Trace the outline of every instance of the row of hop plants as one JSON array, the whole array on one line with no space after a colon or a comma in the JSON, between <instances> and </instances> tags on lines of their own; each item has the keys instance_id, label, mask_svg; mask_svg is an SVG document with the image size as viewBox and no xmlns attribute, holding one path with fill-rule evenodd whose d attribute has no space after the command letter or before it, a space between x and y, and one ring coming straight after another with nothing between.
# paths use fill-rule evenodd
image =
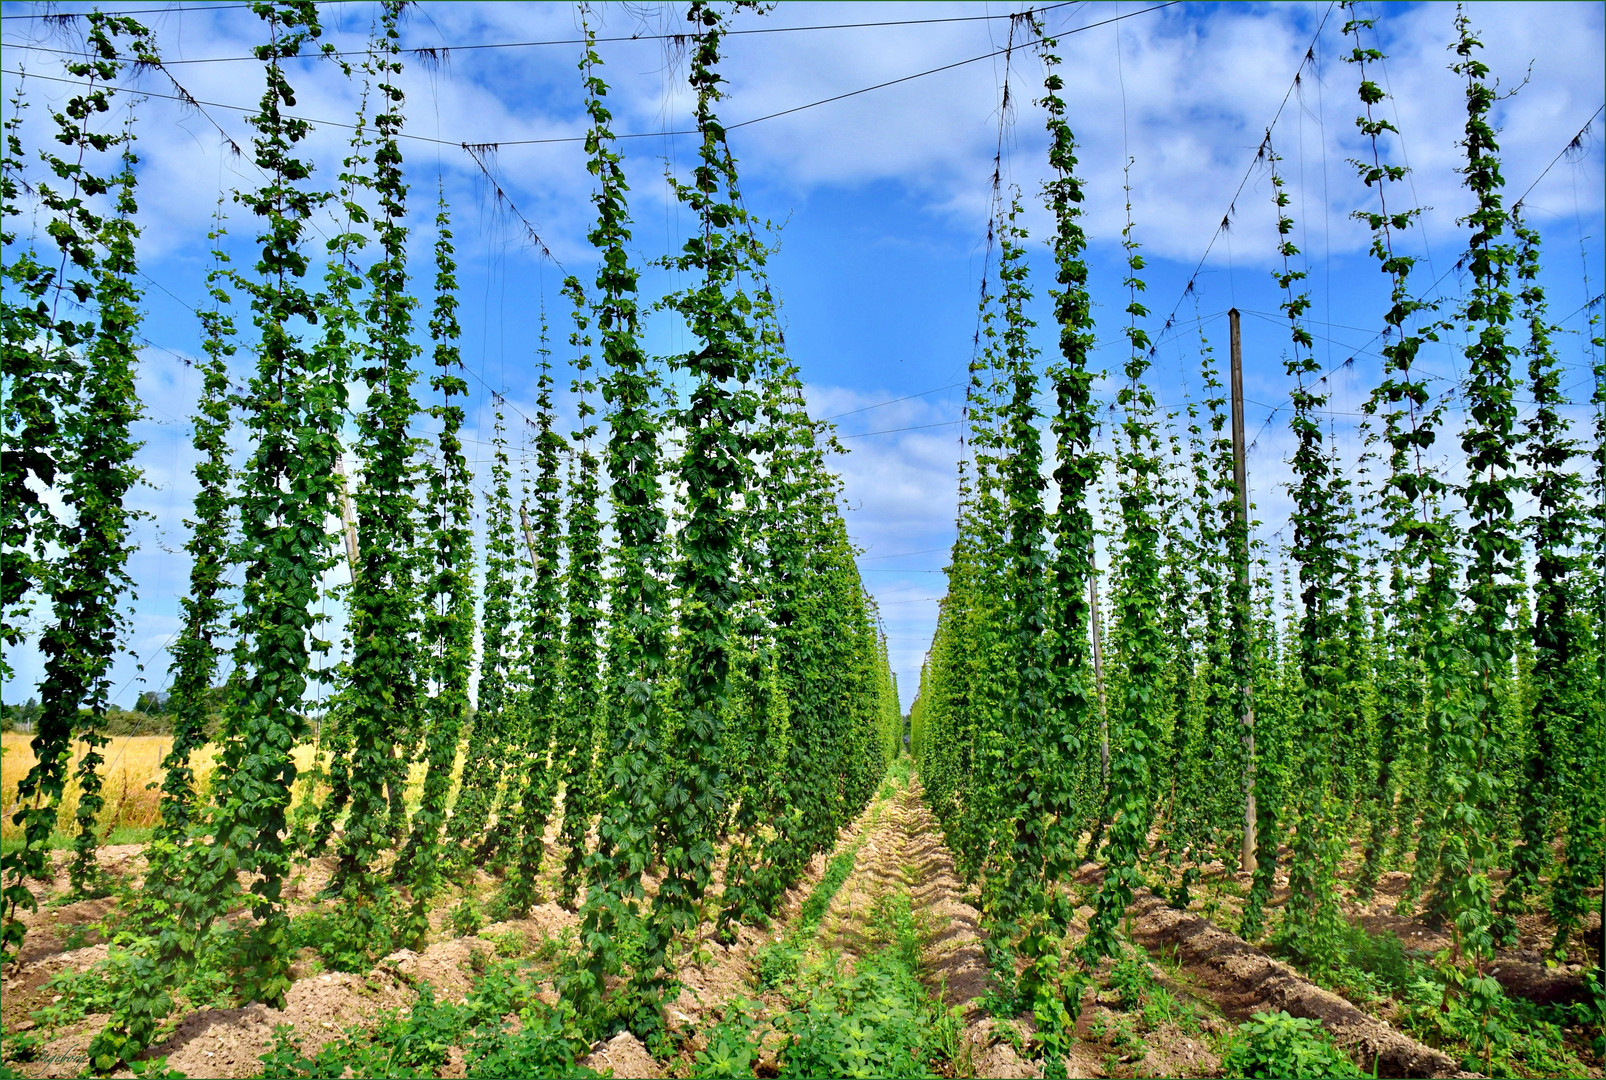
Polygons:
<instances>
[{"instance_id":1,"label":"row of hop plants","mask_svg":"<svg viewBox=\"0 0 1606 1080\"><path fill-rule=\"evenodd\" d=\"M575 430L560 431L550 333L542 312L530 450L516 483L499 396L489 492L477 503L463 441L466 399L451 210L437 195L429 319L407 268L411 248L399 39L405 4L384 0L363 62L340 67L362 100L334 190L319 188L304 144L311 126L290 116L289 60L320 51L319 9L307 0L255 4L265 41L255 49L265 80L250 151L263 183L232 194L256 230L252 266L231 262L220 200L200 315L202 394L193 418L198 492L189 526L190 581L170 668L173 729L146 875L127 915L136 931L110 962L116 1006L90 1051L99 1070L135 1060L158 1036L188 971L224 970L240 1001L284 1002L294 951L285 884L311 857L332 856L336 868L323 894L357 942L422 945L446 882L477 866L491 869L510 915L536 903L549 833L558 835L560 896L581 915L581 947L556 976L588 1035L659 1030L678 955L711 922L724 934L773 914L786 891L869 800L902 742L902 720L877 613L860 580L826 456L837 449L828 428L809 417L765 269L767 226L747 212L718 110L727 13L699 0L687 12L699 151L688 180L673 189L696 223L681 249L659 260L685 287L656 299L641 296L625 177L589 11L582 63L598 267L593 281L565 278ZM112 88L133 67L162 70L153 34L126 16L84 16L86 61L66 65L83 86L54 117L60 152L23 146L24 79L4 128L5 644L33 643L46 657L32 767L18 788L22 842L4 856L4 949L16 957L62 801L70 746L78 742L74 896L107 892L96 858L104 717L131 601L129 488L137 481L138 220L134 112ZM646 319L671 311L694 341L685 354L654 357L642 345ZM221 686L222 709L211 772L195 776ZM309 234L323 213L332 220L319 279ZM342 642L324 641L327 600L345 605ZM471 526L477 504L486 521L482 563ZM315 742L311 773L298 775L295 751ZM40 208L33 232L21 228L25 194Z\"/></svg>"},{"instance_id":2,"label":"row of hop plants","mask_svg":"<svg viewBox=\"0 0 1606 1080\"><path fill-rule=\"evenodd\" d=\"M1056 1066L1089 969L1118 950L1117 928L1137 889L1153 882L1181 907L1212 862L1252 875L1239 930L1322 974L1345 962L1344 894L1369 899L1388 870L1410 874L1398 909L1446 926L1452 945L1438 961L1447 996L1478 991L1499 946L1516 941L1516 915L1541 911L1551 922L1550 953L1568 956L1606 868L1601 757L1606 741L1606 383L1598 314L1584 343L1595 387L1587 414L1559 390L1563 361L1540 279L1540 236L1507 201L1490 110L1497 99L1469 17L1456 16L1453 69L1466 85L1462 177L1475 208L1465 220L1468 290L1454 307L1416 298L1408 236L1419 220L1380 85L1374 23L1351 10L1344 31L1367 151L1356 162L1373 256L1389 287L1382 379L1364 406L1359 457L1346 457L1325 431L1326 387L1305 325L1307 272L1271 131L1259 151L1276 207L1275 274L1287 322L1293 512L1276 551L1251 536L1237 484L1217 355L1200 327L1201 400L1161 417L1154 401L1141 257L1129 205L1125 231L1128 359L1119 373L1089 370L1093 334L1077 163L1052 39L1040 37L1051 173L1042 195L1054 223L1052 305L1060 352L1044 364L1030 345L1030 287L1018 198L996 197L997 288L985 291L968 400L969 433L948 587L911 716L911 745L925 790L964 875L979 884L999 976L1036 1016L1044 1059ZM1423 353L1456 339L1465 416L1457 428L1428 382ZM1104 871L1086 934L1072 941L1065 879L1087 857ZM1117 384L1108 451L1096 449L1100 416L1090 388L1104 374ZM1097 602L1094 502L1111 552L1106 606ZM1269 906L1280 870L1289 894L1275 915ZM1052 389L1053 415L1038 411L1039 379ZM1535 407L1519 424L1518 399Z\"/></svg>"}]
</instances>

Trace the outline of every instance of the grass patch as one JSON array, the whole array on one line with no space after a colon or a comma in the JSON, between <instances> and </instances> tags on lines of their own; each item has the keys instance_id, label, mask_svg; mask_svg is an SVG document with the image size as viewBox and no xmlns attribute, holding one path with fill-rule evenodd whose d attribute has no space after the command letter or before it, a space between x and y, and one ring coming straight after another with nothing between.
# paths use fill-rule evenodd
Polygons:
<instances>
[{"instance_id":1,"label":"grass patch","mask_svg":"<svg viewBox=\"0 0 1606 1080\"><path fill-rule=\"evenodd\" d=\"M1359 1004L1403 996L1408 991L1419 973L1425 954L1408 950L1396 934L1386 930L1374 934L1357 924L1345 922L1340 932L1340 944L1334 952L1338 959L1330 965L1309 964L1294 943L1275 935L1269 947L1273 954L1292 962L1313 981Z\"/></svg>"},{"instance_id":2,"label":"grass patch","mask_svg":"<svg viewBox=\"0 0 1606 1080\"><path fill-rule=\"evenodd\" d=\"M1393 932L1370 933L1358 924L1345 923L1338 963L1327 967L1310 966L1302 969L1311 980L1361 1005L1392 1000L1399 1004L1399 1025L1416 1038L1455 1057L1464 1069L1502 1077L1583 1076L1589 1059L1598 1062L1603 1049L1599 1044L1606 999L1590 979L1584 1002L1568 1005L1538 1005L1521 998L1508 998L1496 980L1457 973L1423 953L1408 949ZM1286 957L1291 952L1274 941L1274 950Z\"/></svg>"},{"instance_id":3,"label":"grass patch","mask_svg":"<svg viewBox=\"0 0 1606 1080\"><path fill-rule=\"evenodd\" d=\"M1189 1034L1198 1034L1202 1029L1198 1012L1192 1004L1181 1000L1153 976L1147 952L1135 944L1117 963L1111 973L1108 985L1117 995L1118 1008L1136 1014L1144 1031L1153 1031L1168 1023L1173 1023Z\"/></svg>"},{"instance_id":4,"label":"grass patch","mask_svg":"<svg viewBox=\"0 0 1606 1080\"><path fill-rule=\"evenodd\" d=\"M1606 1038L1606 996L1591 975L1585 978L1585 999L1578 1003L1541 1005L1506 995L1495 978L1446 974L1425 963L1416 962L1417 975L1402 1000L1400 1026L1415 1037L1456 1057L1463 1069L1495 1077L1587 1076L1591 1062L1598 1070Z\"/></svg>"}]
</instances>

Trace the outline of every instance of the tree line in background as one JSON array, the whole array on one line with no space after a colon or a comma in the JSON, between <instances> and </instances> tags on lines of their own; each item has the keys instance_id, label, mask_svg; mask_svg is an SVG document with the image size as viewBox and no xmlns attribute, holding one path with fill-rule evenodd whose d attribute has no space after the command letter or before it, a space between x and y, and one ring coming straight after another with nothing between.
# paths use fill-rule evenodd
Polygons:
<instances>
[{"instance_id":1,"label":"tree line in background","mask_svg":"<svg viewBox=\"0 0 1606 1080\"><path fill-rule=\"evenodd\" d=\"M1496 947L1515 941L1517 915L1540 911L1552 922L1551 953L1566 956L1606 869L1606 498L1606 378L1597 313L1584 349L1594 382L1589 431L1560 388L1563 363L1539 278L1540 236L1506 200L1496 135L1488 117L1496 95L1469 18L1457 15L1453 70L1465 80L1463 183L1473 199L1463 259L1471 286L1453 311L1416 297L1403 240L1419 219L1384 110L1372 23L1351 9L1344 29L1368 152L1356 161L1373 255L1390 288L1382 380L1365 403L1358 458L1344 455L1326 428L1327 391L1304 320L1311 300L1271 131L1260 149L1277 208L1276 277L1288 323L1293 517L1278 548L1250 538L1215 352L1200 330L1199 363L1205 399L1161 416L1154 397L1140 249L1127 200L1127 358L1119 379L1109 451L1095 449L1100 410L1090 394L1093 330L1075 153L1053 39L1040 38L1052 176L1042 195L1054 221L1052 305L1061 349L1045 366L1033 347L1020 201L995 190L996 286L984 294L968 399L969 440L948 586L911 717L911 752L962 875L979 884L996 975L1035 1015L1047 1062L1070 1033L1088 968L1118 951L1115 932L1136 891L1153 883L1181 908L1212 863L1253 873L1239 930L1319 973L1345 961L1343 894L1369 899L1387 870L1410 873L1399 907L1447 927L1453 945L1437 963L1446 999L1499 992L1488 975ZM1098 860L1103 874L1085 936L1072 941L1068 878L1086 860ZM1447 396L1431 388L1421 353L1432 345L1456 351L1466 376ZM1111 552L1107 609L1097 601L1094 500ZM1287 899L1269 920L1280 871L1286 874ZM1465 405L1459 427L1445 415L1451 394ZM1052 393L1052 415L1036 407L1041 379Z\"/></svg>"},{"instance_id":2,"label":"tree line in background","mask_svg":"<svg viewBox=\"0 0 1606 1080\"><path fill-rule=\"evenodd\" d=\"M151 696L173 733L132 943L114 949L112 1019L90 1049L99 1069L137 1058L173 1006L172 989L199 970L226 972L241 1001L283 1002L296 941L282 889L309 857L334 856L327 917L367 960L425 938L431 901L467 867L492 867L509 917L531 907L554 828L564 897L582 915L581 948L558 975L564 998L586 1031L656 1027L677 955L705 924L761 920L871 796L902 741L902 724L877 613L860 581L828 464L830 430L808 416L765 272L765 226L747 213L718 111L724 12L698 0L687 11L699 157L675 194L697 223L682 248L659 259L684 286L663 298L641 297L625 179L591 27L582 63L599 269L591 283L567 277L569 367L580 425L561 432L553 400L558 381L543 311L531 445L516 483L499 396L490 491L476 495L463 449L466 398L450 208L439 194L429 308L408 273L410 184L403 162L399 0L384 0L363 61L341 66L363 101L335 185L316 181L286 61L321 51L318 6L306 0L255 3L265 84L248 153L262 184L231 194L256 233L251 265L231 261L221 198L200 318L202 394L193 417L197 490L187 546L191 569L165 697ZM140 336L135 108L115 88L134 67L163 70L152 35L131 17L85 15L83 56L65 64L76 84L45 147L23 146L27 78L18 81L4 129L4 644L34 641L46 660L31 719L35 762L18 787L19 844L4 855L4 954L18 954L31 879L50 877L48 845L69 778L80 786L70 887L81 898L105 892L95 855L112 669L126 631L139 407L134 380ZM694 344L661 358L643 348L644 320L664 312L684 320ZM326 641L325 600L346 605L341 642ZM482 563L471 523L477 506L486 520ZM335 223L320 253L311 234L323 220ZM310 772L294 756L310 739L316 751ZM421 771L416 806L404 793Z\"/></svg>"}]
</instances>

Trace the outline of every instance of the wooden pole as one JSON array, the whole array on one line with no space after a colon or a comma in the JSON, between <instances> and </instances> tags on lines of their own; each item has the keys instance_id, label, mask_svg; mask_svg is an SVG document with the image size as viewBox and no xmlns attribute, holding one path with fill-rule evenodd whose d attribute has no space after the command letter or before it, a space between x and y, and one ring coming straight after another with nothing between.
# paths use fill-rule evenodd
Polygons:
<instances>
[{"instance_id":1,"label":"wooden pole","mask_svg":"<svg viewBox=\"0 0 1606 1080\"><path fill-rule=\"evenodd\" d=\"M526 541L532 572L538 572L538 563L532 528L526 507L521 505L520 510L522 530Z\"/></svg>"},{"instance_id":2,"label":"wooden pole","mask_svg":"<svg viewBox=\"0 0 1606 1080\"><path fill-rule=\"evenodd\" d=\"M343 524L348 560L352 581L356 580L359 557L359 553L355 518L347 483L343 460L343 456L337 456L335 470L340 479L341 516Z\"/></svg>"},{"instance_id":3,"label":"wooden pole","mask_svg":"<svg viewBox=\"0 0 1606 1080\"><path fill-rule=\"evenodd\" d=\"M1102 671L1102 642L1100 614L1097 586L1097 572L1090 559L1089 591L1090 597L1091 629L1096 688L1100 712L1100 745L1101 779L1108 779L1110 754L1104 678Z\"/></svg>"},{"instance_id":4,"label":"wooden pole","mask_svg":"<svg viewBox=\"0 0 1606 1080\"><path fill-rule=\"evenodd\" d=\"M1238 534L1243 548L1236 552L1240 596L1248 596L1249 583L1248 532L1249 524L1243 394L1240 313L1235 307L1229 310L1230 344L1230 393L1234 479L1238 494L1237 509ZM1255 786L1256 766L1251 682L1247 678L1242 687L1244 712L1241 718L1246 755L1244 777L1244 823L1240 862L1240 870L1251 874L1257 867L1257 842ZM1234 633L1243 635L1246 647L1248 632L1246 613L1235 603L1232 615Z\"/></svg>"}]
</instances>

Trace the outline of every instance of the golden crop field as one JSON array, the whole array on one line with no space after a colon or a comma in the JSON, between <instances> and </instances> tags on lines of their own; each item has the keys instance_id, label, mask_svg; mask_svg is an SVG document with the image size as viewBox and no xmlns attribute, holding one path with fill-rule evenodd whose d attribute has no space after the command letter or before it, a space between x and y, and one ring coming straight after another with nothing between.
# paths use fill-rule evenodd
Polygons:
<instances>
[{"instance_id":1,"label":"golden crop field","mask_svg":"<svg viewBox=\"0 0 1606 1080\"><path fill-rule=\"evenodd\" d=\"M105 808L99 820L102 835L120 827L147 828L154 826L158 817L159 791L164 775L161 763L173 742L170 735L115 736L102 751L106 763L99 769L104 779ZM30 734L8 733L0 736L0 796L5 810L0 825L0 837L9 841L20 834L21 828L13 823L18 784L35 762ZM68 782L57 818L63 831L72 831L79 798L79 787L76 781ZM209 745L196 752L194 760L198 783L204 785L212 772L215 748ZM307 770L313 762L315 746L308 742L294 751L298 769ZM70 772L74 772L86 748L82 742L73 743Z\"/></svg>"}]
</instances>

